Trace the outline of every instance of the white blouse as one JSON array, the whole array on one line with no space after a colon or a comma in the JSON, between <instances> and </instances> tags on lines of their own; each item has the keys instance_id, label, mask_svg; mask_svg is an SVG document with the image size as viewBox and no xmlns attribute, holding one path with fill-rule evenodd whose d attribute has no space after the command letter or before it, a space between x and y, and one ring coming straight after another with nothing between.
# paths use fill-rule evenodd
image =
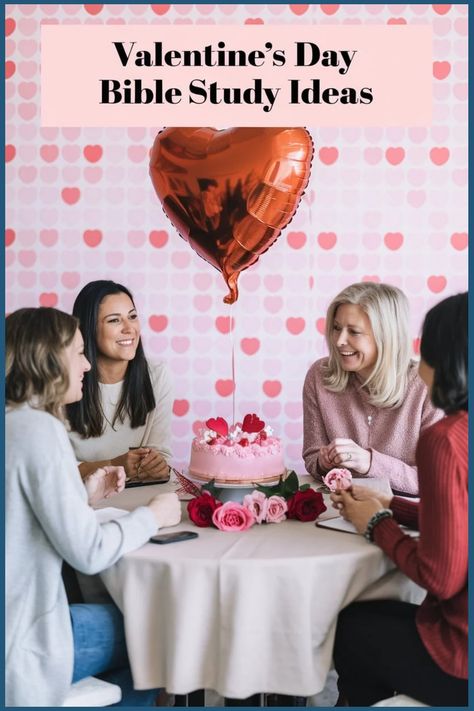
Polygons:
<instances>
[{"instance_id":1,"label":"white blouse","mask_svg":"<svg viewBox=\"0 0 474 711\"><path fill-rule=\"evenodd\" d=\"M168 369L163 362L149 363L150 374L156 403L155 409L148 413L144 425L136 428L131 428L129 416L125 415L124 422L116 421L113 428L111 424L122 392L123 381L112 384L99 383L102 406L106 420L103 434L97 437L84 438L76 432L70 430L68 434L78 462L86 462L107 460L123 454L131 447L147 446L156 449L168 461L171 457L171 422L173 401L172 384Z\"/></svg>"}]
</instances>

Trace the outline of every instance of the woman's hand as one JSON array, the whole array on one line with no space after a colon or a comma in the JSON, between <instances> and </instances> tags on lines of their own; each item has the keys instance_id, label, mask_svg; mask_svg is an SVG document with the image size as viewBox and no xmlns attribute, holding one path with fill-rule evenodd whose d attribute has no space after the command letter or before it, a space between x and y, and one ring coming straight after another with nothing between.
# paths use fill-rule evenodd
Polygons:
<instances>
[{"instance_id":1,"label":"woman's hand","mask_svg":"<svg viewBox=\"0 0 474 711\"><path fill-rule=\"evenodd\" d=\"M88 496L88 501L91 506L104 498L108 498L124 490L126 476L123 466L105 466L99 468L85 479L84 483Z\"/></svg>"},{"instance_id":2,"label":"woman's hand","mask_svg":"<svg viewBox=\"0 0 474 711\"><path fill-rule=\"evenodd\" d=\"M335 466L333 464L328 455L329 446L323 446L319 449L318 456L318 468L325 473L326 473Z\"/></svg>"},{"instance_id":3,"label":"woman's hand","mask_svg":"<svg viewBox=\"0 0 474 711\"><path fill-rule=\"evenodd\" d=\"M358 500L354 498L351 491L339 490L329 495L334 507L338 509L342 517L352 523L360 534L365 533L369 521L376 512L384 508L383 504L375 497Z\"/></svg>"},{"instance_id":4,"label":"woman's hand","mask_svg":"<svg viewBox=\"0 0 474 711\"><path fill-rule=\"evenodd\" d=\"M170 469L167 462L157 450L149 449L147 455L143 456L140 462L139 478L152 479L158 480L168 479L170 474Z\"/></svg>"},{"instance_id":5,"label":"woman's hand","mask_svg":"<svg viewBox=\"0 0 474 711\"><path fill-rule=\"evenodd\" d=\"M148 504L148 505L155 517L157 524L160 528L177 525L181 519L181 506L177 494L173 492L156 495Z\"/></svg>"},{"instance_id":6,"label":"woman's hand","mask_svg":"<svg viewBox=\"0 0 474 711\"><path fill-rule=\"evenodd\" d=\"M386 495L372 489L368 487L359 485L358 484L351 487L351 491L353 498L359 501L363 501L369 499L377 499L382 504L383 508L389 508L394 495Z\"/></svg>"},{"instance_id":7,"label":"woman's hand","mask_svg":"<svg viewBox=\"0 0 474 711\"><path fill-rule=\"evenodd\" d=\"M362 448L351 439L338 438L327 444L325 456L330 463L329 469L342 466L347 468L354 472L361 474L367 474L370 468L371 462L371 452Z\"/></svg>"},{"instance_id":8,"label":"woman's hand","mask_svg":"<svg viewBox=\"0 0 474 711\"><path fill-rule=\"evenodd\" d=\"M137 448L131 449L124 454L116 457L111 460L111 464L117 466L122 466L124 469L127 476L132 479L137 477L140 473L142 459L151 452L149 447L138 447Z\"/></svg>"}]
</instances>

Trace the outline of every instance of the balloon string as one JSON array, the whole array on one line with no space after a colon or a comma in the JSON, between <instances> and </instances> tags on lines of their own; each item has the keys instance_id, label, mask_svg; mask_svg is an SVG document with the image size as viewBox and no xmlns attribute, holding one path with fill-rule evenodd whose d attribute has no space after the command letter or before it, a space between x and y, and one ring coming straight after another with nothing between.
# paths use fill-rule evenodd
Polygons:
<instances>
[{"instance_id":1,"label":"balloon string","mask_svg":"<svg viewBox=\"0 0 474 711\"><path fill-rule=\"evenodd\" d=\"M229 332L231 335L231 368L232 386L233 384L232 393L232 423L235 424L235 393L236 389L235 370L235 336L232 321L232 317L233 305L231 303L229 313Z\"/></svg>"}]
</instances>

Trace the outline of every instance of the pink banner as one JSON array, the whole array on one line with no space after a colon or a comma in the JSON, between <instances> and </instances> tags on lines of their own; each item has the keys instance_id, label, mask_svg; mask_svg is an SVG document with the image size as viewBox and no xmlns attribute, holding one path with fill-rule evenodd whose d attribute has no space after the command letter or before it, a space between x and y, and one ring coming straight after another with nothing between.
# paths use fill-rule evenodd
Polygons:
<instances>
[{"instance_id":1,"label":"pink banner","mask_svg":"<svg viewBox=\"0 0 474 711\"><path fill-rule=\"evenodd\" d=\"M296 125L329 126L410 126L431 124L432 30L429 25L355 26L292 26L290 33L288 26L83 26L43 25L42 30L41 77L43 126L193 126L206 125L273 126Z\"/></svg>"}]
</instances>

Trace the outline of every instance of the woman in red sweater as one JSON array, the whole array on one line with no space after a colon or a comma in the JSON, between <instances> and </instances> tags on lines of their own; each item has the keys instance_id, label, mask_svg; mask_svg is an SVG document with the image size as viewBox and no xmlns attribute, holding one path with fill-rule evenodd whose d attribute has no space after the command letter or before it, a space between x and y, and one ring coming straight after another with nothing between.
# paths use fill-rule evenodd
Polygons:
<instances>
[{"instance_id":1,"label":"woman in red sweater","mask_svg":"<svg viewBox=\"0 0 474 711\"><path fill-rule=\"evenodd\" d=\"M362 487L331 495L334 504L345 518L353 523L359 532L381 547L404 573L428 592L421 606L393 600L370 601L351 604L339 614L334 653L335 666L339 676L339 686L350 706L367 706L396 693L405 694L432 706L467 706L468 653L467 648L468 620L468 405L467 378L467 292L447 298L429 311L423 326L419 372L429 389L433 404L445 411L446 417L421 433L416 454L419 475L420 501L416 503L399 497L375 499L372 491ZM418 541L404 533L398 523L420 530Z\"/></svg>"}]
</instances>

